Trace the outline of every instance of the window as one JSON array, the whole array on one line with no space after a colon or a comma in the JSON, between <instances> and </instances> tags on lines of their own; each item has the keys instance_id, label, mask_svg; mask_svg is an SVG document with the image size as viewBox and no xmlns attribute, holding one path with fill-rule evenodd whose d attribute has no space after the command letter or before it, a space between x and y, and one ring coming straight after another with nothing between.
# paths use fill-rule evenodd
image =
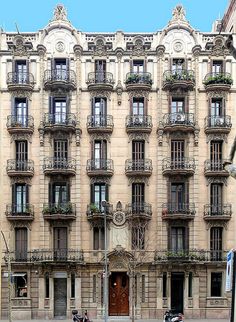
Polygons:
<instances>
[{"instance_id":1,"label":"window","mask_svg":"<svg viewBox=\"0 0 236 322\"><path fill-rule=\"evenodd\" d=\"M165 298L167 297L167 273L165 272L163 272L162 285L162 297Z\"/></svg>"},{"instance_id":2,"label":"window","mask_svg":"<svg viewBox=\"0 0 236 322\"><path fill-rule=\"evenodd\" d=\"M55 260L60 259L58 260L63 260L67 258L67 227L54 227L53 234L53 238L54 254L54 258Z\"/></svg>"},{"instance_id":3,"label":"window","mask_svg":"<svg viewBox=\"0 0 236 322\"><path fill-rule=\"evenodd\" d=\"M107 121L106 115L107 113L107 102L106 98L99 98L95 97L92 101L92 117L93 115L92 124L94 126L105 126Z\"/></svg>"},{"instance_id":4,"label":"window","mask_svg":"<svg viewBox=\"0 0 236 322\"><path fill-rule=\"evenodd\" d=\"M211 105L211 116L219 117L214 119L214 120L218 120L221 121L220 116L221 118L224 114L223 107L223 102L222 98L212 98Z\"/></svg>"},{"instance_id":5,"label":"window","mask_svg":"<svg viewBox=\"0 0 236 322\"><path fill-rule=\"evenodd\" d=\"M178 98L172 97L171 108L171 113L183 113L185 112L184 99L185 98Z\"/></svg>"},{"instance_id":6,"label":"window","mask_svg":"<svg viewBox=\"0 0 236 322\"><path fill-rule=\"evenodd\" d=\"M211 260L215 261L223 259L222 258L223 241L222 243L223 228L222 227L212 227L210 231L210 246L211 256Z\"/></svg>"},{"instance_id":7,"label":"window","mask_svg":"<svg viewBox=\"0 0 236 322\"><path fill-rule=\"evenodd\" d=\"M91 203L95 204L97 208L101 211L103 211L104 210L102 205L102 201L104 200L108 201L108 186L104 183L96 183L92 185L91 186Z\"/></svg>"},{"instance_id":8,"label":"window","mask_svg":"<svg viewBox=\"0 0 236 322\"><path fill-rule=\"evenodd\" d=\"M97 288L96 287L97 279L96 275L93 275L93 303L96 303L97 301Z\"/></svg>"},{"instance_id":9,"label":"window","mask_svg":"<svg viewBox=\"0 0 236 322\"><path fill-rule=\"evenodd\" d=\"M93 230L93 249L95 250L99 250L99 249L103 250L104 248L104 227L94 227Z\"/></svg>"},{"instance_id":10,"label":"window","mask_svg":"<svg viewBox=\"0 0 236 322\"><path fill-rule=\"evenodd\" d=\"M107 167L107 142L104 140L95 140L94 143L94 149L93 153L94 165L95 169L104 169L104 171Z\"/></svg>"},{"instance_id":11,"label":"window","mask_svg":"<svg viewBox=\"0 0 236 322\"><path fill-rule=\"evenodd\" d=\"M68 60L66 59L61 58L59 59L54 59L54 75L54 80L67 80L68 76L67 71L69 66L68 65Z\"/></svg>"},{"instance_id":12,"label":"window","mask_svg":"<svg viewBox=\"0 0 236 322\"><path fill-rule=\"evenodd\" d=\"M64 168L63 167L67 165L64 162L68 160L68 141L66 140L54 140L54 158L55 158L54 162L55 166Z\"/></svg>"},{"instance_id":13,"label":"window","mask_svg":"<svg viewBox=\"0 0 236 322\"><path fill-rule=\"evenodd\" d=\"M133 227L132 228L131 247L133 249L139 249L143 250L145 247L145 227L140 226L142 225L138 225Z\"/></svg>"},{"instance_id":14,"label":"window","mask_svg":"<svg viewBox=\"0 0 236 322\"><path fill-rule=\"evenodd\" d=\"M51 119L50 121L54 124L65 124L67 121L67 99L63 97L61 98L57 98L53 97L52 99L51 97L51 109L50 107L51 113Z\"/></svg>"},{"instance_id":15,"label":"window","mask_svg":"<svg viewBox=\"0 0 236 322\"><path fill-rule=\"evenodd\" d=\"M12 274L14 278L15 298L16 297L26 297L28 296L27 287L27 273L23 272L22 273L18 272L16 272Z\"/></svg>"},{"instance_id":16,"label":"window","mask_svg":"<svg viewBox=\"0 0 236 322\"><path fill-rule=\"evenodd\" d=\"M15 61L16 83L22 84L26 84L28 82L28 78L27 67L26 60L18 60L16 61Z\"/></svg>"},{"instance_id":17,"label":"window","mask_svg":"<svg viewBox=\"0 0 236 322\"><path fill-rule=\"evenodd\" d=\"M222 272L212 272L211 275L211 296L214 297L220 297L222 293Z\"/></svg>"},{"instance_id":18,"label":"window","mask_svg":"<svg viewBox=\"0 0 236 322\"><path fill-rule=\"evenodd\" d=\"M54 206L58 206L63 207L63 205L66 206L70 199L70 187L68 182L54 182L49 184L49 202L53 204Z\"/></svg>"},{"instance_id":19,"label":"window","mask_svg":"<svg viewBox=\"0 0 236 322\"><path fill-rule=\"evenodd\" d=\"M23 261L27 259L28 239L27 230L28 229L24 227L22 228L15 228L15 252L16 260L19 261Z\"/></svg>"},{"instance_id":20,"label":"window","mask_svg":"<svg viewBox=\"0 0 236 322\"><path fill-rule=\"evenodd\" d=\"M212 72L213 74L222 73L223 71L223 61L214 60L212 63Z\"/></svg>"},{"instance_id":21,"label":"window","mask_svg":"<svg viewBox=\"0 0 236 322\"><path fill-rule=\"evenodd\" d=\"M142 116L144 115L144 98L135 98L134 96L132 104L132 111L131 111L133 116L139 116L139 118L137 118L138 123L139 122L143 120ZM140 118L141 116L141 120ZM135 119L136 121L136 118Z\"/></svg>"},{"instance_id":22,"label":"window","mask_svg":"<svg viewBox=\"0 0 236 322\"><path fill-rule=\"evenodd\" d=\"M16 124L14 125L18 125L18 124L25 127L27 126L28 118L27 99L25 98L15 98L14 112L15 120Z\"/></svg>"},{"instance_id":23,"label":"window","mask_svg":"<svg viewBox=\"0 0 236 322\"><path fill-rule=\"evenodd\" d=\"M96 60L95 63L95 82L98 83L105 83L106 81L106 61L104 60Z\"/></svg>"},{"instance_id":24,"label":"window","mask_svg":"<svg viewBox=\"0 0 236 322\"><path fill-rule=\"evenodd\" d=\"M45 298L49 298L50 296L50 291L49 293L50 289L49 274L50 273L46 273L45 276Z\"/></svg>"},{"instance_id":25,"label":"window","mask_svg":"<svg viewBox=\"0 0 236 322\"><path fill-rule=\"evenodd\" d=\"M145 197L144 193L145 191L145 187L144 183L133 183L132 186L132 211L136 213L139 213L144 211L144 205Z\"/></svg>"},{"instance_id":26,"label":"window","mask_svg":"<svg viewBox=\"0 0 236 322\"><path fill-rule=\"evenodd\" d=\"M179 212L183 213L187 211L189 211L188 184L187 182L183 182L177 183L179 182L173 182L175 183L171 183L170 190L170 200L169 211L174 212Z\"/></svg>"},{"instance_id":27,"label":"window","mask_svg":"<svg viewBox=\"0 0 236 322\"><path fill-rule=\"evenodd\" d=\"M28 185L24 184L25 183L19 184L17 183L12 186L12 203L13 207L12 212L18 214L23 213L27 213L28 211Z\"/></svg>"},{"instance_id":28,"label":"window","mask_svg":"<svg viewBox=\"0 0 236 322\"><path fill-rule=\"evenodd\" d=\"M132 164L133 170L144 170L145 149L145 141L132 141Z\"/></svg>"},{"instance_id":29,"label":"window","mask_svg":"<svg viewBox=\"0 0 236 322\"><path fill-rule=\"evenodd\" d=\"M27 162L26 162L28 158L28 142L24 140L25 141L15 141L16 147L16 169L22 171L28 170L27 169Z\"/></svg>"},{"instance_id":30,"label":"window","mask_svg":"<svg viewBox=\"0 0 236 322\"><path fill-rule=\"evenodd\" d=\"M175 72L182 71L184 68L184 59L178 58L180 59L173 59L172 64L172 71Z\"/></svg>"},{"instance_id":31,"label":"window","mask_svg":"<svg viewBox=\"0 0 236 322\"><path fill-rule=\"evenodd\" d=\"M75 298L75 273L71 273L71 298Z\"/></svg>"},{"instance_id":32,"label":"window","mask_svg":"<svg viewBox=\"0 0 236 322\"><path fill-rule=\"evenodd\" d=\"M175 167L179 168L182 166L184 166L184 161L183 163L184 158L185 144L184 140L172 140L171 143L171 157L172 165L175 169Z\"/></svg>"},{"instance_id":33,"label":"window","mask_svg":"<svg viewBox=\"0 0 236 322\"><path fill-rule=\"evenodd\" d=\"M145 300L145 283L146 285L145 280L145 275L142 275L142 294L141 292L142 296L142 301L144 304Z\"/></svg>"},{"instance_id":34,"label":"window","mask_svg":"<svg viewBox=\"0 0 236 322\"><path fill-rule=\"evenodd\" d=\"M189 272L188 281L188 297L192 297L192 289L193 277L193 273L191 272Z\"/></svg>"},{"instance_id":35,"label":"window","mask_svg":"<svg viewBox=\"0 0 236 322\"><path fill-rule=\"evenodd\" d=\"M186 235L187 232L186 227L171 227L170 230L170 250L174 252L180 252L184 250L186 250L186 237L189 238Z\"/></svg>"},{"instance_id":36,"label":"window","mask_svg":"<svg viewBox=\"0 0 236 322\"><path fill-rule=\"evenodd\" d=\"M223 190L223 185L219 183L212 183L210 189L210 205L211 215L221 215L222 213L222 208Z\"/></svg>"},{"instance_id":37,"label":"window","mask_svg":"<svg viewBox=\"0 0 236 322\"><path fill-rule=\"evenodd\" d=\"M135 73L143 73L144 71L144 61L142 60L133 60L132 72Z\"/></svg>"}]
</instances>

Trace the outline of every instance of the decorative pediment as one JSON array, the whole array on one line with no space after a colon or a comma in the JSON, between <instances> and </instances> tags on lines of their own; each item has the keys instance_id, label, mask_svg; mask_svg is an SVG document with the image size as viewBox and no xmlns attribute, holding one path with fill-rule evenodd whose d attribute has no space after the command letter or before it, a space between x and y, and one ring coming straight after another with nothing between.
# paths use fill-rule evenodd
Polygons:
<instances>
[{"instance_id":1,"label":"decorative pediment","mask_svg":"<svg viewBox=\"0 0 236 322\"><path fill-rule=\"evenodd\" d=\"M142 56L146 54L146 51L150 49L151 47L151 42L144 41L143 37L139 36L137 37L135 37L132 42L127 42L126 44L126 48L128 51L132 51L132 55L135 56Z\"/></svg>"},{"instance_id":2,"label":"decorative pediment","mask_svg":"<svg viewBox=\"0 0 236 322\"><path fill-rule=\"evenodd\" d=\"M26 41L24 37L20 34L15 35L15 36L12 41L7 42L9 50L12 51L13 55L16 56L28 56L28 54L29 50L33 48L32 42Z\"/></svg>"},{"instance_id":3,"label":"decorative pediment","mask_svg":"<svg viewBox=\"0 0 236 322\"><path fill-rule=\"evenodd\" d=\"M215 183L218 184L225 184L223 185L227 186L227 177L211 177L207 178L207 186L210 184L214 183L215 185Z\"/></svg>"},{"instance_id":4,"label":"decorative pediment","mask_svg":"<svg viewBox=\"0 0 236 322\"><path fill-rule=\"evenodd\" d=\"M93 42L89 42L88 45L88 49L89 51L93 51L94 55L99 56L106 56L108 52L112 50L113 46L112 47L112 42L107 42L105 38L101 36L99 36L95 38Z\"/></svg>"},{"instance_id":5,"label":"decorative pediment","mask_svg":"<svg viewBox=\"0 0 236 322\"><path fill-rule=\"evenodd\" d=\"M227 48L225 46L225 41L223 36L221 35L217 35L214 39L213 43L210 49L211 51L211 55L214 56L225 56L229 53Z\"/></svg>"}]
</instances>

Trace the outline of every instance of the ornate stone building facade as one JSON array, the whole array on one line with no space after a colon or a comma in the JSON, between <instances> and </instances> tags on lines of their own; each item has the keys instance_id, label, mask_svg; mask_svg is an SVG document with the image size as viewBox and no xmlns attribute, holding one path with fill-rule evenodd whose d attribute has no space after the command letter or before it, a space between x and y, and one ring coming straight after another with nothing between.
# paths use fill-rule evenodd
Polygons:
<instances>
[{"instance_id":1,"label":"ornate stone building facade","mask_svg":"<svg viewBox=\"0 0 236 322\"><path fill-rule=\"evenodd\" d=\"M225 292L226 251L235 246L235 220L233 214L236 205L233 180L224 169L223 163L227 158L235 133L236 71L235 62L224 45L228 32L202 33L193 29L187 20L182 6L177 6L173 11L171 20L164 29L155 33L86 33L76 30L69 21L64 6L58 5L51 20L45 28L35 33L0 33L1 170L1 228L6 237L11 255L12 281L11 303L14 319L70 317L72 309L87 310L93 319L102 319L104 307L104 226L107 225L108 289L108 316L130 316L134 314L136 318L161 318L167 307L181 311L189 318L229 317L230 298ZM1 309L2 318L6 318L8 313L7 267L3 257L2 266Z\"/></svg>"}]
</instances>

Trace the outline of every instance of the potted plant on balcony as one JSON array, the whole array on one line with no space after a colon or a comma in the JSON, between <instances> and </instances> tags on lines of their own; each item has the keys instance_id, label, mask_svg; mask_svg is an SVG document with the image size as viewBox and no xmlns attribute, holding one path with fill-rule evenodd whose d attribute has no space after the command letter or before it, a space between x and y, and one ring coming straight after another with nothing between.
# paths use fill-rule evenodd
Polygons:
<instances>
[{"instance_id":1,"label":"potted plant on balcony","mask_svg":"<svg viewBox=\"0 0 236 322\"><path fill-rule=\"evenodd\" d=\"M98 213L99 211L99 209L96 204L92 203L91 205L90 203L90 212L93 213Z\"/></svg>"}]
</instances>

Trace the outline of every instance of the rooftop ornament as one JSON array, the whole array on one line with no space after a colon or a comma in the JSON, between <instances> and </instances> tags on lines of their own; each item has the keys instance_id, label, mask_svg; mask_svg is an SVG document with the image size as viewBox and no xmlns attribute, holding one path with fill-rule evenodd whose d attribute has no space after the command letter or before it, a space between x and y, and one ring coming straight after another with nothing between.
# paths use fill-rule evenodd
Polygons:
<instances>
[{"instance_id":1,"label":"rooftop ornament","mask_svg":"<svg viewBox=\"0 0 236 322\"><path fill-rule=\"evenodd\" d=\"M54 12L53 20L62 20L66 21L68 20L67 17L67 13L65 7L64 8L63 4L59 4L55 7Z\"/></svg>"}]
</instances>

